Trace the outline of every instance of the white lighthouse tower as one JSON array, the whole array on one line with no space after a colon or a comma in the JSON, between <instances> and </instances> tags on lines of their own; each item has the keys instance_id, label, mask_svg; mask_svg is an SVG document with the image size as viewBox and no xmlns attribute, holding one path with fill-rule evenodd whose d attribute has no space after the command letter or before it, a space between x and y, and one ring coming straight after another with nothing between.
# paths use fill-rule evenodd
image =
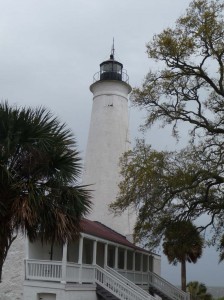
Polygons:
<instances>
[{"instance_id":1,"label":"white lighthouse tower","mask_svg":"<svg viewBox=\"0 0 224 300\"><path fill-rule=\"evenodd\" d=\"M132 89L128 82L128 75L123 69L123 65L114 59L114 46L109 60L105 61L100 64L100 71L94 75L94 83L90 86L90 90L93 94L93 99L91 119L85 160L84 179L84 184L92 184L93 196L93 209L88 218L102 223L122 234L127 236L133 234L134 216L127 211L119 217L115 217L108 209L109 204L116 199L118 192L118 185L121 179L120 174L119 161L122 154L130 148L128 118L128 96Z\"/></svg>"}]
</instances>

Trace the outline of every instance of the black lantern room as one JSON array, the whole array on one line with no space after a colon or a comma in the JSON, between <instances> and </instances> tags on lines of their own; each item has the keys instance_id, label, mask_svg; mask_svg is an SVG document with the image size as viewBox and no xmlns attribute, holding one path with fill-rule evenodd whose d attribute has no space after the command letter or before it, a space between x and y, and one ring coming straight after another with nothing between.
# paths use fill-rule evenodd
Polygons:
<instances>
[{"instance_id":1,"label":"black lantern room","mask_svg":"<svg viewBox=\"0 0 224 300\"><path fill-rule=\"evenodd\" d=\"M122 73L123 65L114 59L114 55L112 53L109 60L105 61L100 64L100 80L117 80L122 81Z\"/></svg>"}]
</instances>

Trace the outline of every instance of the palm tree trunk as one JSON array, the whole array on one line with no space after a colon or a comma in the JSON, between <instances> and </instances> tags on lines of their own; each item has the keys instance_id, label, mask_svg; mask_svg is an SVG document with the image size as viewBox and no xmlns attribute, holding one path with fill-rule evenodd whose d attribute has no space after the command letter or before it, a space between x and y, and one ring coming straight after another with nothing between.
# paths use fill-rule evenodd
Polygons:
<instances>
[{"instance_id":1,"label":"palm tree trunk","mask_svg":"<svg viewBox=\"0 0 224 300\"><path fill-rule=\"evenodd\" d=\"M4 222L0 222L0 284L2 281L2 273L3 265L7 256L9 249L13 241L16 239L17 235L13 236L13 234L10 226L7 226L7 223L3 221Z\"/></svg>"},{"instance_id":2,"label":"palm tree trunk","mask_svg":"<svg viewBox=\"0 0 224 300\"><path fill-rule=\"evenodd\" d=\"M2 275L3 261L1 257L0 256L0 284L2 281Z\"/></svg>"},{"instance_id":3,"label":"palm tree trunk","mask_svg":"<svg viewBox=\"0 0 224 300\"><path fill-rule=\"evenodd\" d=\"M2 234L1 236L2 232L1 230L0 235L0 284L2 281L2 270L5 259L7 253L5 252L7 252L6 249L6 244L5 246L6 242L5 239L3 235ZM1 223L0 225L1 227Z\"/></svg>"},{"instance_id":4,"label":"palm tree trunk","mask_svg":"<svg viewBox=\"0 0 224 300\"><path fill-rule=\"evenodd\" d=\"M181 261L181 287L184 292L186 292L186 261L185 259Z\"/></svg>"}]
</instances>

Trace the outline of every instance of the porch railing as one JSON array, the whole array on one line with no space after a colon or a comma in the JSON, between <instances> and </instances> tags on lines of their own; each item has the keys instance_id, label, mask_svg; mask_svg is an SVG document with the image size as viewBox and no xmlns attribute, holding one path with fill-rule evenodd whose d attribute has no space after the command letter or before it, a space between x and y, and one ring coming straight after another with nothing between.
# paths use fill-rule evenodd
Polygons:
<instances>
[{"instance_id":1,"label":"porch railing","mask_svg":"<svg viewBox=\"0 0 224 300\"><path fill-rule=\"evenodd\" d=\"M142 288L138 287L134 289L130 286L125 283L125 282L104 269L98 266L95 267L96 273L96 282L111 293L117 297L122 300L152 300L156 299L148 294L147 296L146 296L141 293L140 289Z\"/></svg>"},{"instance_id":2,"label":"porch railing","mask_svg":"<svg viewBox=\"0 0 224 300\"><path fill-rule=\"evenodd\" d=\"M148 272L133 271L129 270L117 269L112 269L110 268L111 270L115 270L115 271L135 284L143 286L148 286Z\"/></svg>"},{"instance_id":3,"label":"porch railing","mask_svg":"<svg viewBox=\"0 0 224 300\"><path fill-rule=\"evenodd\" d=\"M114 269L108 269L109 272L96 265L88 265L72 263L68 263L64 266L61 261L25 260L25 273L26 279L31 280L51 281L60 282L62 281L74 283L99 283L106 289L111 288L113 293L121 293L121 289L123 294L127 296L129 293L129 288L133 292L136 288L135 284L147 287L152 287L153 289L162 293L171 299L176 300L190 300L189 294L183 292L153 272L145 272L145 273L130 271L119 270L120 276ZM140 287L137 287L136 293L137 293L136 298L126 298L131 300L146 299L155 299L153 298L140 298L146 295ZM62 271L66 269L66 272ZM120 299L126 299L125 297Z\"/></svg>"},{"instance_id":4,"label":"porch railing","mask_svg":"<svg viewBox=\"0 0 224 300\"><path fill-rule=\"evenodd\" d=\"M120 273L120 271L116 271L113 269L109 267L107 267L106 270L120 280L128 286L135 290L142 295L146 299L155 299L148 294L150 293L148 293L138 286L132 281L128 279L129 271L128 271L124 274ZM134 272L130 272L131 274ZM148 287L148 282L147 285Z\"/></svg>"},{"instance_id":5,"label":"porch railing","mask_svg":"<svg viewBox=\"0 0 224 300\"><path fill-rule=\"evenodd\" d=\"M29 279L37 280L50 281L54 281L59 282L63 280L67 282L76 283L95 283L95 270L93 265L87 265L72 263L66 263L66 275L63 279L62 272L62 262L52 261L29 260L25 260L25 273L26 279L31 280Z\"/></svg>"},{"instance_id":6,"label":"porch railing","mask_svg":"<svg viewBox=\"0 0 224 300\"><path fill-rule=\"evenodd\" d=\"M176 300L189 300L190 298L189 294L184 292L181 290L177 288L164 279L158 275L154 273L149 271L149 285L151 286L158 291L162 292L165 295L171 299Z\"/></svg>"},{"instance_id":7,"label":"porch railing","mask_svg":"<svg viewBox=\"0 0 224 300\"><path fill-rule=\"evenodd\" d=\"M37 260L39 261L33 260L26 260L25 263L25 271L26 279L42 280L51 281L60 281L62 276L62 263L58 261L45 261Z\"/></svg>"}]
</instances>

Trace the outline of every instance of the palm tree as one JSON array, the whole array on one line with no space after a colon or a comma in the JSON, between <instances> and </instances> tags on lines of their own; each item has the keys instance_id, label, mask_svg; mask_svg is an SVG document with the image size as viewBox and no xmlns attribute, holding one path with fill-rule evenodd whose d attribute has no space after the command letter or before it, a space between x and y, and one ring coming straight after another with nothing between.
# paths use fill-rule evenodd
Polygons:
<instances>
[{"instance_id":1,"label":"palm tree","mask_svg":"<svg viewBox=\"0 0 224 300\"><path fill-rule=\"evenodd\" d=\"M187 292L189 292L191 297L191 300L212 300L212 295L208 293L207 294L207 289L205 285L205 284L197 282L198 281L192 281L187 284Z\"/></svg>"},{"instance_id":2,"label":"palm tree","mask_svg":"<svg viewBox=\"0 0 224 300\"><path fill-rule=\"evenodd\" d=\"M81 171L80 157L76 147L76 143L70 130L66 129L65 124L61 124L57 118L54 118L50 112L43 108L34 109L11 106L7 103L0 103L0 281L1 283L2 268L8 251L18 232L19 231L27 235L32 242L38 237L42 240L51 241L59 241L63 242L68 241L76 237L79 233L79 221L89 210L91 206L90 197L90 193L85 186L78 185L78 181Z\"/></svg>"},{"instance_id":3,"label":"palm tree","mask_svg":"<svg viewBox=\"0 0 224 300\"><path fill-rule=\"evenodd\" d=\"M195 226L189 221L183 221L179 221L173 222L167 227L164 235L163 250L164 254L167 256L169 263L175 264L180 261L181 265L181 286L183 291L186 291L186 261L196 263L199 257L201 257L202 253L203 244L203 240L200 234Z\"/></svg>"}]
</instances>

